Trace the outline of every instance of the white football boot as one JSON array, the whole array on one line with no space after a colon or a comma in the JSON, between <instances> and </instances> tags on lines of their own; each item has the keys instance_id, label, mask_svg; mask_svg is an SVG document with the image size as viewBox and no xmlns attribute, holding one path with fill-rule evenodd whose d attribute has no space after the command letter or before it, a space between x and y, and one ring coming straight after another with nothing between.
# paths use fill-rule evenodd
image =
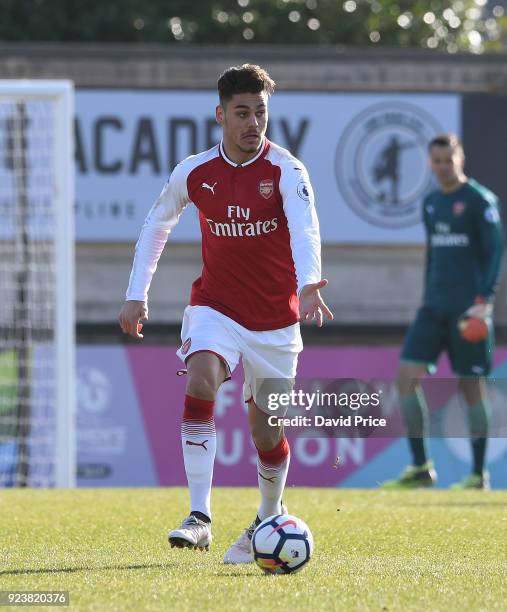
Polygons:
<instances>
[{"instance_id":1,"label":"white football boot","mask_svg":"<svg viewBox=\"0 0 507 612\"><path fill-rule=\"evenodd\" d=\"M251 540L256 527L262 522L257 516L256 518L249 527L245 529L234 543L230 547L226 552L223 560L224 564L233 564L250 563L254 561ZM287 508L282 502L281 515L288 514Z\"/></svg>"},{"instance_id":2,"label":"white football boot","mask_svg":"<svg viewBox=\"0 0 507 612\"><path fill-rule=\"evenodd\" d=\"M191 514L183 520L180 528L170 531L168 535L168 540L171 547L197 549L204 550L208 550L212 541L211 524L204 521Z\"/></svg>"}]
</instances>

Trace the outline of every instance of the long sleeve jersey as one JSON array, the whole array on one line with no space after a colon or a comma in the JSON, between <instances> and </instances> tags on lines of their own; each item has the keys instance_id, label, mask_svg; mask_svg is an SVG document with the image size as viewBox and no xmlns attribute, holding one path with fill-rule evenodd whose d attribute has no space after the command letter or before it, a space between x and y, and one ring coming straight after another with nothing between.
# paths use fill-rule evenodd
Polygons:
<instances>
[{"instance_id":1,"label":"long sleeve jersey","mask_svg":"<svg viewBox=\"0 0 507 612\"><path fill-rule=\"evenodd\" d=\"M298 293L306 285L321 279L320 236L312 188L305 166L286 150L265 139L257 155L243 164L237 164L227 157L222 143L205 152L187 158L176 167L147 216L138 241L126 296L127 300L147 300L150 284L169 234L176 224L184 208L191 202L198 208L202 238L202 274L192 285L190 304L209 306L233 319L248 329L259 331L283 328L298 321Z\"/></svg>"},{"instance_id":2,"label":"long sleeve jersey","mask_svg":"<svg viewBox=\"0 0 507 612\"><path fill-rule=\"evenodd\" d=\"M434 191L426 197L423 207L423 216L427 237L426 283L424 303L446 310L464 310L474 303L475 298L480 297L486 300L493 300L499 279L503 245L502 230L497 198L493 193L472 179L470 179L454 192L445 194L440 191Z\"/></svg>"}]
</instances>

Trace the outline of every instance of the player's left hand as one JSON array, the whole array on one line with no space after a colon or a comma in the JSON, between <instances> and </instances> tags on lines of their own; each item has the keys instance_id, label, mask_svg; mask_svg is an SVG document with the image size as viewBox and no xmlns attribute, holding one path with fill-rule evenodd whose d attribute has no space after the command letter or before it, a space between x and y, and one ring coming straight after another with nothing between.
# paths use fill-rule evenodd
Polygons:
<instances>
[{"instance_id":1,"label":"player's left hand","mask_svg":"<svg viewBox=\"0 0 507 612\"><path fill-rule=\"evenodd\" d=\"M325 303L322 298L319 290L328 284L328 279L322 279L321 281L304 286L300 293L299 300L300 321L312 320L316 320L319 327L321 327L323 323L323 315L329 320L333 320L334 316Z\"/></svg>"},{"instance_id":2,"label":"player's left hand","mask_svg":"<svg viewBox=\"0 0 507 612\"><path fill-rule=\"evenodd\" d=\"M486 319L492 316L493 309L493 305L490 303L478 303L480 304L475 304L468 309L465 314L469 317L473 317L482 319Z\"/></svg>"}]
</instances>

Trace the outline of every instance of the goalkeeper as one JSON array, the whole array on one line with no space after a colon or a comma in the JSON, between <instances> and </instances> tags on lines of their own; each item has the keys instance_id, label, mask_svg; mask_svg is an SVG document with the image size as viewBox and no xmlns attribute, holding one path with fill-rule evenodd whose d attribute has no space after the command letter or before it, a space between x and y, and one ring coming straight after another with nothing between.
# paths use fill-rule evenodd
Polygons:
<instances>
[{"instance_id":1,"label":"goalkeeper","mask_svg":"<svg viewBox=\"0 0 507 612\"><path fill-rule=\"evenodd\" d=\"M420 382L424 375L435 371L438 357L443 350L447 351L454 372L459 378L458 385L467 405L473 462L472 473L454 488L489 489L489 475L485 467L485 459L488 431L489 410L485 381L491 366L494 343L492 314L495 291L499 278L503 241L497 197L489 190L464 174L464 151L456 135L444 134L436 137L428 144L431 168L440 187L425 198L423 205L423 217L427 238L426 278L423 303L407 333L402 350L398 379L401 411L405 423L413 461L396 480L384 482L383 488L410 488L430 486L436 481L436 473L425 446L428 412Z\"/></svg>"}]
</instances>

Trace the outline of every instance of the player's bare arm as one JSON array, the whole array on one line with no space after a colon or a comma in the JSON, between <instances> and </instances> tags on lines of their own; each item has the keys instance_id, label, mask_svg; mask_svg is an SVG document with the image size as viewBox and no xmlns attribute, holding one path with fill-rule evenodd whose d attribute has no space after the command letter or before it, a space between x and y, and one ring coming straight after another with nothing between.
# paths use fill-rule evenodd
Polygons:
<instances>
[{"instance_id":1,"label":"player's bare arm","mask_svg":"<svg viewBox=\"0 0 507 612\"><path fill-rule=\"evenodd\" d=\"M328 284L328 279L322 279L321 281L304 286L300 293L299 302L300 321L310 320L316 320L319 327L323 325L324 316L330 321L334 319L334 315L325 303L320 294L320 290Z\"/></svg>"}]
</instances>

